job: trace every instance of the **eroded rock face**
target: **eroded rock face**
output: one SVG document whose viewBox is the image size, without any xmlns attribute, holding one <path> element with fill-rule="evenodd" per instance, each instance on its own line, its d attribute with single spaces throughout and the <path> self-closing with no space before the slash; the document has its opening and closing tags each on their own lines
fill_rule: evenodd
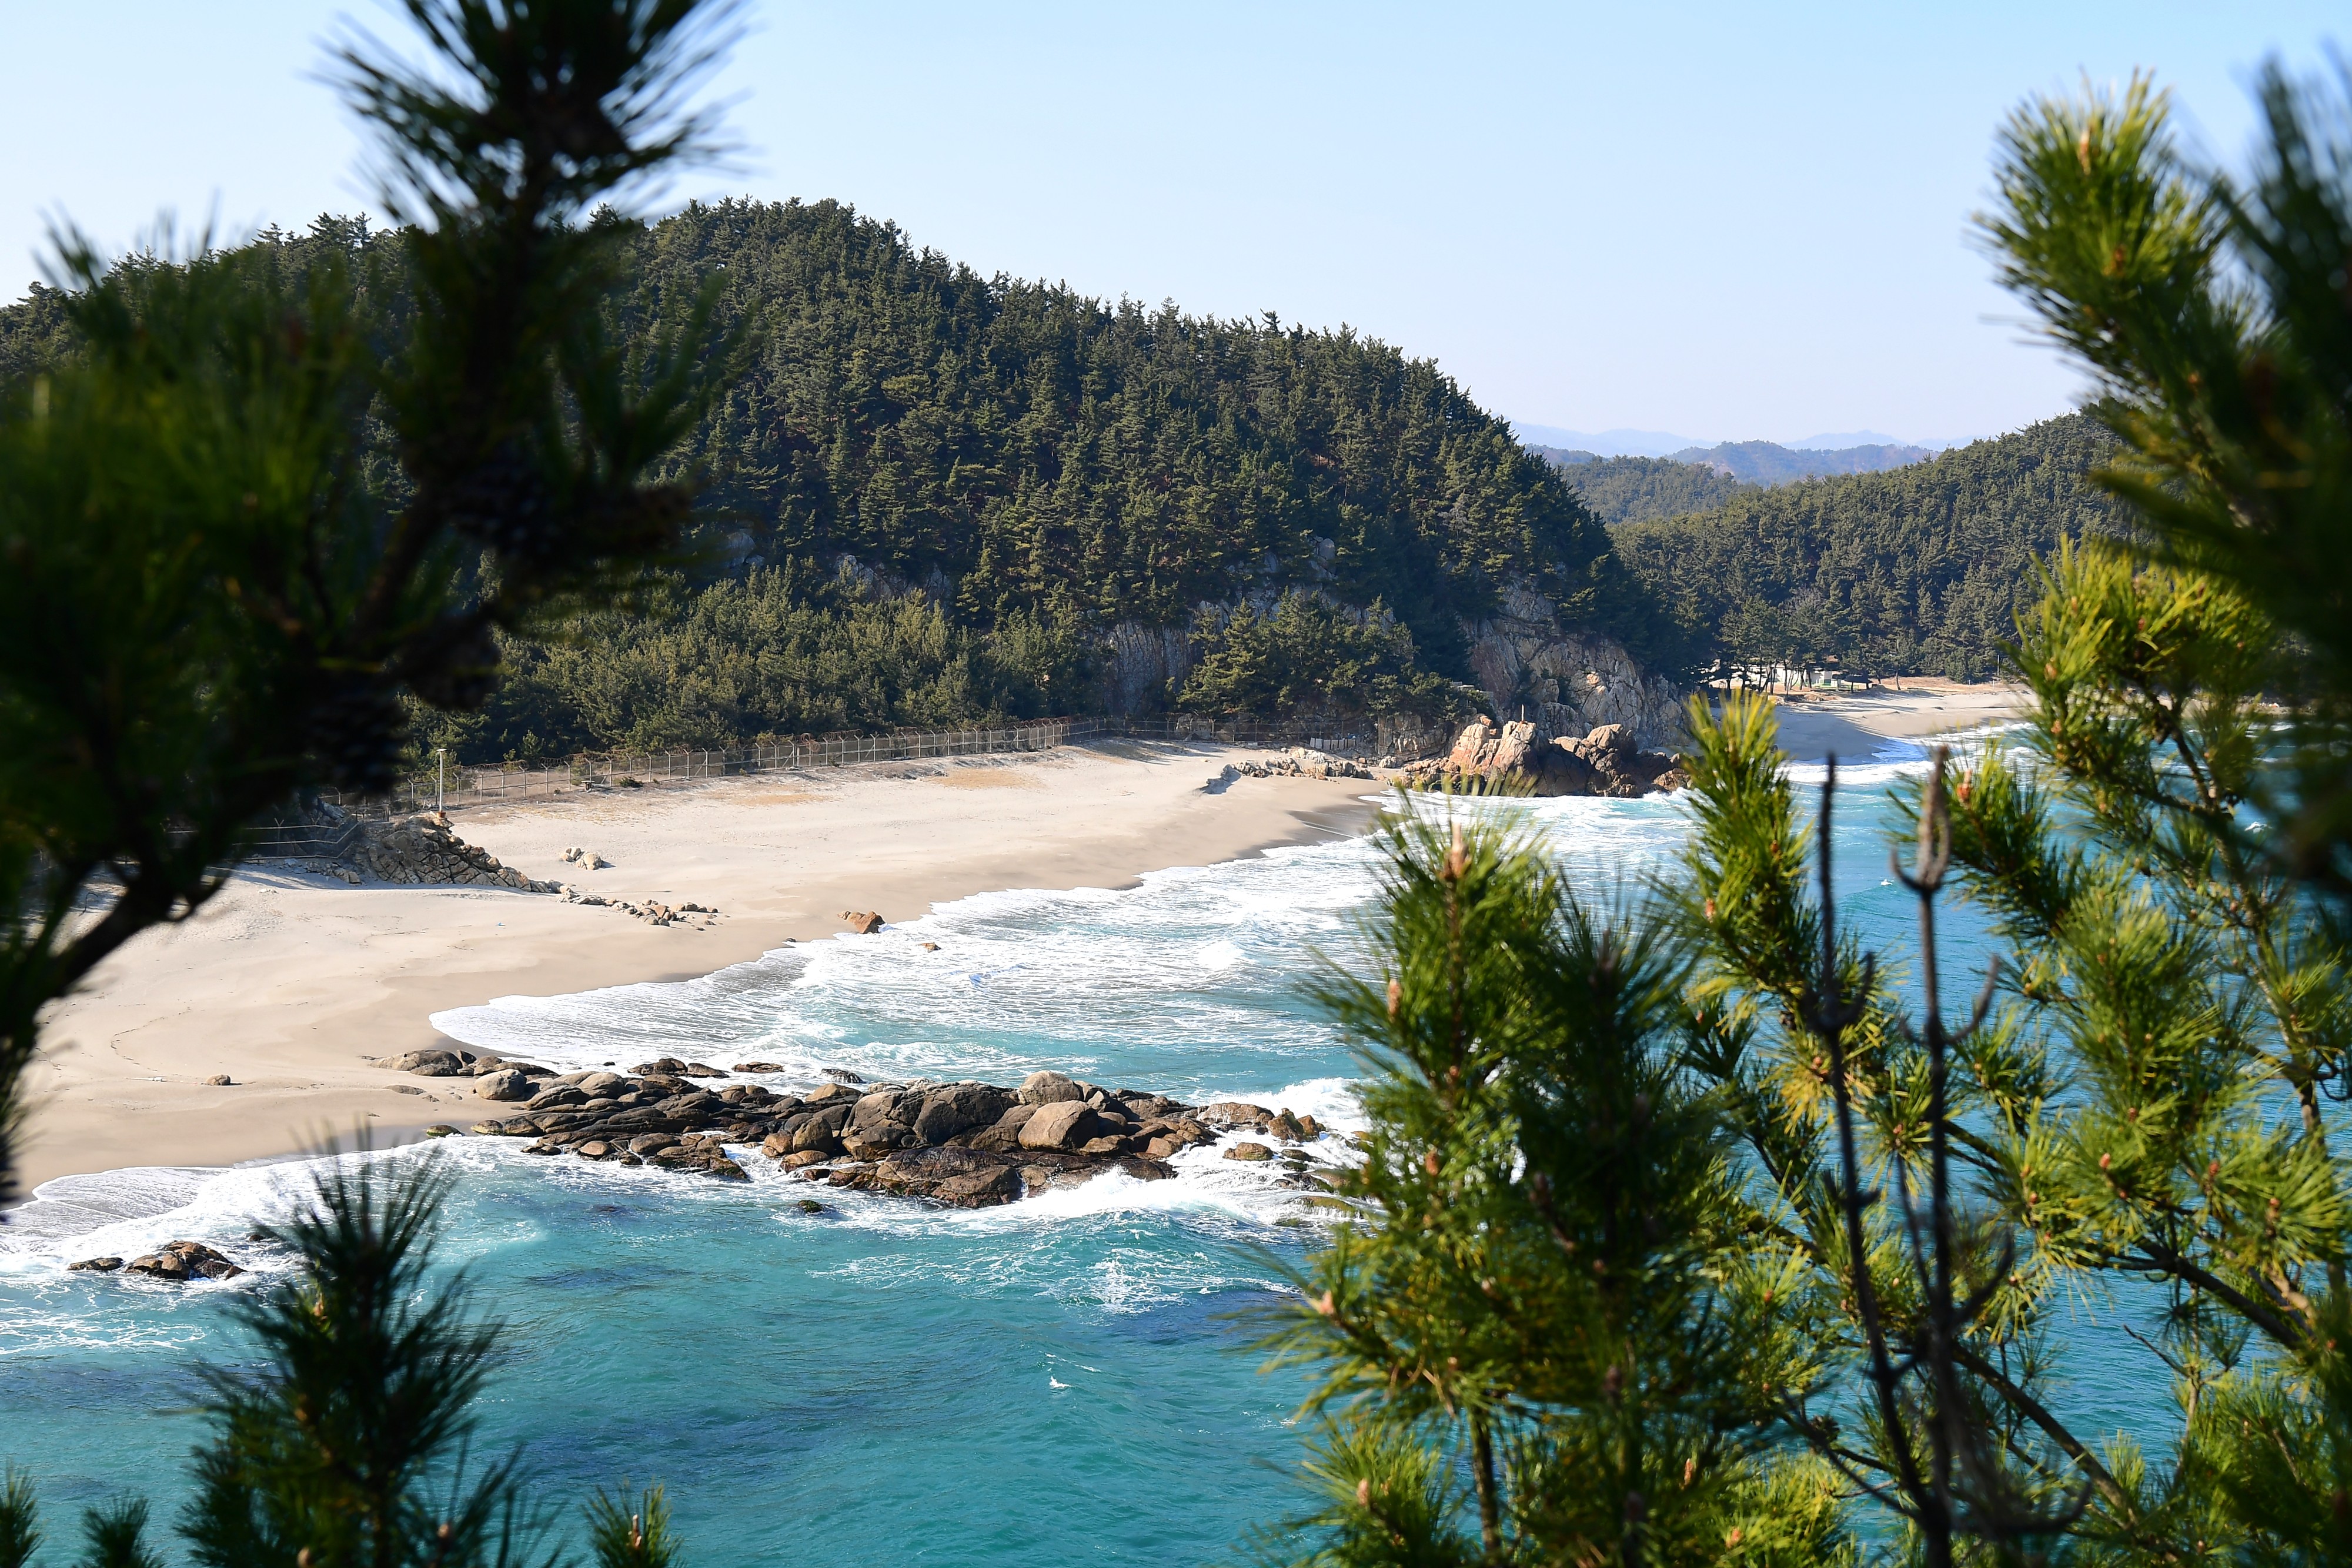
<svg viewBox="0 0 2352 1568">
<path fill-rule="evenodd" d="M 1466 626 L 1472 669 L 1499 712 L 1512 715 L 1525 703 L 1528 720 L 1545 736 L 1583 736 L 1595 727 L 1623 725 L 1644 749 L 1671 750 L 1686 740 L 1682 694 L 1664 678 L 1645 674 L 1620 644 L 1603 636 L 1563 629 L 1555 603 L 1525 582 L 1507 585 L 1496 615 Z"/>
</svg>

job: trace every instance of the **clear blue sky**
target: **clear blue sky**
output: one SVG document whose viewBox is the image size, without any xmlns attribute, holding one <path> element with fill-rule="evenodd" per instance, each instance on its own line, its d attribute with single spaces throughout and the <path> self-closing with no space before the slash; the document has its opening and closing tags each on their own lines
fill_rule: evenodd
<svg viewBox="0 0 2352 1568">
<path fill-rule="evenodd" d="M 1486 405 L 1524 423 L 1784 440 L 1865 427 L 1921 440 L 1995 433 L 2067 407 L 2074 380 L 2021 335 L 1966 229 L 1985 194 L 1991 133 L 2023 94 L 2156 68 L 2211 151 L 2235 160 L 2252 130 L 2245 85 L 2268 51 L 2312 69 L 2344 30 L 2341 8 L 2296 3 L 1641 5 L 814 5 L 751 0 L 748 37 L 715 86 L 745 151 L 730 172 L 695 175 L 670 194 L 836 197 L 983 271 L 1064 279 L 1090 292 L 1360 329 L 1438 361 Z M 388 7 L 279 0 L 117 0 L 102 5 L 0 0 L 10 47 L 0 65 L 0 291 L 12 298 L 37 276 L 46 218 L 67 215 L 111 246 L 128 245 L 164 210 L 234 232 L 367 206 L 351 122 L 315 75 L 339 15 L 396 35 Z"/>
</svg>

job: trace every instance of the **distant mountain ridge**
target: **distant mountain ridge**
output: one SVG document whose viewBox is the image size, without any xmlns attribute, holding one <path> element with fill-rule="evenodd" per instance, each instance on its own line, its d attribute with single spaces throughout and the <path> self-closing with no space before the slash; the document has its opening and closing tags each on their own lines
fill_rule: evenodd
<svg viewBox="0 0 2352 1568">
<path fill-rule="evenodd" d="M 1759 441 L 1685 448 L 1668 457 L 1607 455 L 1585 450 L 1529 444 L 1527 449 L 1558 467 L 1593 513 L 1609 525 L 1659 519 L 1722 507 L 1743 489 L 1905 467 L 1936 455 L 1925 447 L 1883 444 L 1825 451 L 1794 449 Z"/>
<path fill-rule="evenodd" d="M 1812 477 L 1885 471 L 1932 458 L 1937 452 L 1923 446 L 1888 444 L 1868 444 L 1833 450 L 1795 449 L 1763 441 L 1719 444 L 1712 447 L 1690 447 L 1667 455 L 1670 460 L 1707 467 L 1727 477 L 1765 485 L 1782 484 Z"/>
<path fill-rule="evenodd" d="M 1689 452 L 1734 445 L 1773 444 L 1790 451 L 1833 452 L 1873 446 L 1915 448 L 1932 453 L 1967 443 L 1948 441 L 1914 441 L 1866 428 L 1847 432 L 1825 433 L 1778 443 L 1715 443 L 1671 433 L 1620 427 L 1591 433 L 1514 421 L 1513 431 L 1530 450 L 1549 449 L 1586 453 L 1600 458 L 1630 456 L 1685 458 Z"/>
</svg>

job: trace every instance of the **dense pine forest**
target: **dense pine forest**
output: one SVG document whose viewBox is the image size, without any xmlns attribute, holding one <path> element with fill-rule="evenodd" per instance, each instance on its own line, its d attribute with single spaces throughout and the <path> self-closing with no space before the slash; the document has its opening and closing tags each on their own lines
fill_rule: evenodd
<svg viewBox="0 0 2352 1568">
<path fill-rule="evenodd" d="M 1187 670 L 1205 659 L 1226 672 L 1221 690 L 1257 691 L 1226 624 L 1235 606 L 1252 604 L 1242 643 L 1297 599 L 1285 626 L 1328 634 L 1287 639 L 1314 666 L 1275 684 L 1303 706 L 1415 701 L 1446 711 L 1472 703 L 1464 626 L 1490 612 L 1508 582 L 1527 581 L 1559 605 L 1564 629 L 1612 635 L 1654 663 L 1663 621 L 1618 564 L 1605 530 L 1561 476 L 1430 363 L 1348 330 L 1313 331 L 1273 318 L 1224 322 L 971 271 L 839 204 L 729 203 L 692 207 L 635 235 L 629 287 L 610 308 L 623 327 L 682 315 L 714 278 L 719 322 L 747 345 L 742 373 L 674 461 L 706 480 L 697 553 L 635 617 L 602 616 L 569 626 L 569 645 L 525 655 L 507 692 L 455 738 L 469 752 L 717 739 L 743 727 L 784 732 L 1182 702 Z M 392 319 L 402 310 L 401 236 L 323 219 L 304 235 L 265 234 L 254 244 L 291 269 L 336 255 L 378 270 L 375 304 Z M 64 350 L 57 298 L 41 290 L 0 315 L 0 375 L 23 375 Z M 1139 667 L 1132 650 L 1173 644 L 1175 654 Z"/>
<path fill-rule="evenodd" d="M 1685 663 L 1784 664 L 1870 674 L 1927 673 L 1975 680 L 1997 672 L 2002 646 L 2015 638 L 2015 616 L 2041 601 L 2037 567 L 2064 540 L 2121 528 L 2119 507 L 2084 480 L 2112 444 L 2085 416 L 2069 415 L 1898 469 L 1741 492 L 1719 508 L 1670 519 L 1625 524 L 1612 530 L 1618 553 L 1685 631 Z"/>
<path fill-rule="evenodd" d="M 1523 444 L 1433 365 L 1370 338 L 1261 319 L 1221 321 L 971 271 L 841 204 L 723 203 L 628 230 L 627 285 L 607 305 L 615 329 L 682 319 L 706 290 L 742 360 L 725 393 L 667 465 L 703 486 L 692 547 L 623 609 L 583 613 L 509 650 L 509 678 L 480 713 L 424 716 L 417 741 L 475 760 L 1106 710 L 1407 713 L 1444 720 L 1507 696 L 1475 687 L 1468 641 L 1514 582 L 1533 586 L 1559 608 L 1559 632 L 1614 638 L 1649 670 L 1685 681 L 1733 661 L 1782 660 L 1876 672 L 1990 673 L 2015 610 L 2034 597 L 2033 559 L 2112 514 L 2078 479 L 2100 449 L 2086 423 L 2070 419 L 1895 471 L 1762 489 L 1700 465 L 1633 457 L 1564 465 Z M 291 277 L 328 261 L 357 270 L 389 336 L 407 310 L 404 235 L 322 217 L 306 234 L 264 233 L 247 248 L 257 266 Z M 70 352 L 61 295 L 39 288 L 0 313 L 0 378 L 16 381 Z"/>
</svg>

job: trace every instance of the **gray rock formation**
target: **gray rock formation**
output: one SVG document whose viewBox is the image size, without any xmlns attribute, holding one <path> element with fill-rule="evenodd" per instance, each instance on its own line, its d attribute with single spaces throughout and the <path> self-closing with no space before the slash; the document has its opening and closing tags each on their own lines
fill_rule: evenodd
<svg viewBox="0 0 2352 1568">
<path fill-rule="evenodd" d="M 557 883 L 536 881 L 516 868 L 503 865 L 496 856 L 458 838 L 445 814 L 434 813 L 389 822 L 368 824 L 348 857 L 355 866 L 383 881 L 394 883 L 501 886 L 520 891 L 551 893 L 561 891 Z"/>
<path fill-rule="evenodd" d="M 1633 730 L 1623 725 L 1603 725 L 1576 738 L 1542 739 L 1534 723 L 1510 722 L 1497 727 L 1483 717 L 1464 727 L 1448 756 L 1407 765 L 1399 777 L 1416 789 L 1507 789 L 1540 796 L 1604 796 L 1627 798 L 1681 788 L 1690 781 L 1677 757 L 1636 749 Z"/>
<path fill-rule="evenodd" d="M 1145 1181 L 1171 1176 L 1171 1159 L 1235 1127 L 1259 1128 L 1292 1145 L 1278 1180 L 1312 1186 L 1311 1156 L 1297 1150 L 1325 1136 L 1308 1119 L 1236 1101 L 1197 1109 L 1156 1093 L 1104 1088 L 1053 1071 L 1032 1074 L 1019 1091 L 976 1082 L 819 1086 L 802 1095 L 739 1082 L 713 1092 L 682 1076 L 692 1064 L 664 1057 L 627 1074 L 598 1070 L 552 1077 L 520 1064 L 501 1064 L 478 1084 L 532 1072 L 520 1113 L 477 1122 L 473 1134 L 533 1139 L 525 1152 L 703 1175 L 728 1181 L 750 1179 L 730 1149 L 751 1146 L 793 1177 L 971 1207 L 1002 1203 L 1117 1168 Z"/>
<path fill-rule="evenodd" d="M 1499 713 L 1515 714 L 1522 704 L 1528 708 L 1528 719 L 1547 737 L 1579 737 L 1603 725 L 1624 725 L 1643 748 L 1667 751 L 1686 740 L 1682 695 L 1664 678 L 1644 674 L 1620 644 L 1601 635 L 1563 630 L 1554 603 L 1526 583 L 1507 587 L 1495 615 L 1466 626 L 1472 668 Z"/>
</svg>

